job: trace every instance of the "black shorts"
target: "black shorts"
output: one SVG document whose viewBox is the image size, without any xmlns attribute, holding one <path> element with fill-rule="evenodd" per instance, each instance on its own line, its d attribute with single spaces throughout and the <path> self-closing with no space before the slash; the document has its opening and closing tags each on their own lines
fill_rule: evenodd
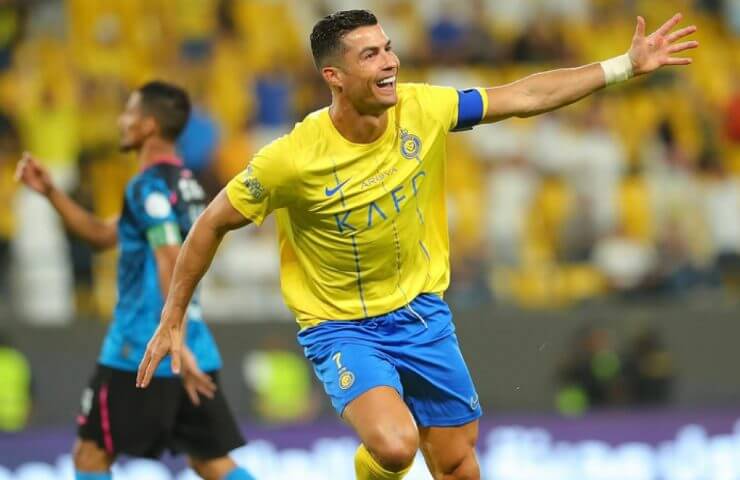
<svg viewBox="0 0 740 480">
<path fill-rule="evenodd" d="M 98 365 L 89 385 L 82 395 L 81 412 L 77 419 L 79 439 L 94 441 L 111 455 L 124 454 L 137 457 L 159 458 L 167 448 L 173 453 L 183 453 L 194 458 L 206 460 L 221 457 L 245 443 L 220 387 L 218 372 L 209 373 L 219 387 L 212 400 L 201 396 L 201 406 L 192 405 L 179 377 L 169 378 L 154 378 L 146 389 L 136 389 L 136 372 L 124 371 Z"/>
</svg>

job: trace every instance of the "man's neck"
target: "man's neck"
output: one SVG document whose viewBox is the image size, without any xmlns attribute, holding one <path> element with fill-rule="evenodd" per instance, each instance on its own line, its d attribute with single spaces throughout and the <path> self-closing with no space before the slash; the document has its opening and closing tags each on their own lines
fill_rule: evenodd
<svg viewBox="0 0 740 480">
<path fill-rule="evenodd" d="M 380 138 L 386 130 L 388 123 L 388 112 L 385 110 L 376 114 L 367 114 L 359 112 L 351 103 L 335 95 L 332 104 L 329 109 L 329 115 L 336 129 L 344 138 L 353 143 L 364 144 L 368 144 L 373 142 Z"/>
<path fill-rule="evenodd" d="M 177 153 L 174 144 L 157 138 L 150 138 L 142 146 L 138 153 L 139 163 L 142 170 L 147 168 L 161 160 L 163 158 L 170 158 L 177 157 Z"/>
</svg>

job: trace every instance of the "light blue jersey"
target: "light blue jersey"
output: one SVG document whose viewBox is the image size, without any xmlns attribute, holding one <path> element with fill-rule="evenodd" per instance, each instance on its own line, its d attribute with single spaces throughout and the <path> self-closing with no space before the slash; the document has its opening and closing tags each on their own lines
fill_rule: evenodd
<svg viewBox="0 0 740 480">
<path fill-rule="evenodd" d="M 160 286 L 155 256 L 149 240 L 151 232 L 155 229 L 178 240 L 185 238 L 195 219 L 205 206 L 205 194 L 189 170 L 183 168 L 179 160 L 174 158 L 163 158 L 159 162 L 139 173 L 127 186 L 123 209 L 118 224 L 120 254 L 117 273 L 118 299 L 113 319 L 105 339 L 98 362 L 104 366 L 127 371 L 136 371 L 145 351 L 148 342 L 158 325 L 164 302 Z M 195 356 L 201 369 L 208 372 L 220 369 L 222 365 L 221 358 L 214 340 L 202 317 L 196 293 L 188 311 L 186 343 Z M 161 363 L 154 375 L 160 377 L 172 376 L 170 359 L 169 355 Z"/>
</svg>

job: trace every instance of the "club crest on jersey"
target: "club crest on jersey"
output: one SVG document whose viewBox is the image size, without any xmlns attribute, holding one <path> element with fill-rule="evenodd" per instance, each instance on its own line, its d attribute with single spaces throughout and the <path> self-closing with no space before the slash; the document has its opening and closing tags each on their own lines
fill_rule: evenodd
<svg viewBox="0 0 740 480">
<path fill-rule="evenodd" d="M 243 182 L 246 187 L 249 191 L 253 198 L 258 201 L 264 197 L 265 191 L 264 187 L 261 183 L 254 175 L 253 171 L 253 167 L 251 165 L 247 167 L 245 178 Z"/>
<path fill-rule="evenodd" d="M 346 390 L 350 388 L 354 384 L 355 378 L 354 374 L 349 371 L 345 371 L 340 374 L 339 381 L 339 385 L 342 390 Z"/>
<path fill-rule="evenodd" d="M 401 129 L 400 134 L 400 147 L 402 156 L 407 159 L 414 159 L 419 160 L 419 155 L 421 151 L 422 142 L 418 136 L 411 133 L 404 129 Z"/>
</svg>

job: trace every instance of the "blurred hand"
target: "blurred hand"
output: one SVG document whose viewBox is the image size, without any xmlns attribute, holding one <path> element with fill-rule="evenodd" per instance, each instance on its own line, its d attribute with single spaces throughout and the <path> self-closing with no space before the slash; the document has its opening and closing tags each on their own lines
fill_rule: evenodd
<svg viewBox="0 0 740 480">
<path fill-rule="evenodd" d="M 679 43 L 674 42 L 697 31 L 697 27 L 693 25 L 669 33 L 683 18 L 681 14 L 677 13 L 657 30 L 648 36 L 645 36 L 645 19 L 638 16 L 636 30 L 628 53 L 632 62 L 634 75 L 638 75 L 652 72 L 665 65 L 690 65 L 693 59 L 684 57 L 675 57 L 671 55 L 687 50 L 697 48 L 700 44 L 696 41 L 687 41 Z"/>
<path fill-rule="evenodd" d="M 53 182 L 47 170 L 28 152 L 24 152 L 22 157 L 17 166 L 15 174 L 15 180 L 23 182 L 26 186 L 47 197 L 54 188 Z"/>
<path fill-rule="evenodd" d="M 148 343 L 147 348 L 138 369 L 136 383 L 137 388 L 146 388 L 149 384 L 158 366 L 164 357 L 171 353 L 172 357 L 171 367 L 173 373 L 180 374 L 181 354 L 183 341 L 182 330 L 182 326 L 180 322 L 170 322 L 166 321 L 166 308 L 163 312 L 162 319 L 154 334 Z"/>
<path fill-rule="evenodd" d="M 200 406 L 200 401 L 199 394 L 203 395 L 208 398 L 212 399 L 217 388 L 211 377 L 200 370 L 196 360 L 190 349 L 185 346 L 182 351 L 181 359 L 182 361 L 182 378 L 184 387 L 192 403 L 196 406 Z"/>
</svg>

